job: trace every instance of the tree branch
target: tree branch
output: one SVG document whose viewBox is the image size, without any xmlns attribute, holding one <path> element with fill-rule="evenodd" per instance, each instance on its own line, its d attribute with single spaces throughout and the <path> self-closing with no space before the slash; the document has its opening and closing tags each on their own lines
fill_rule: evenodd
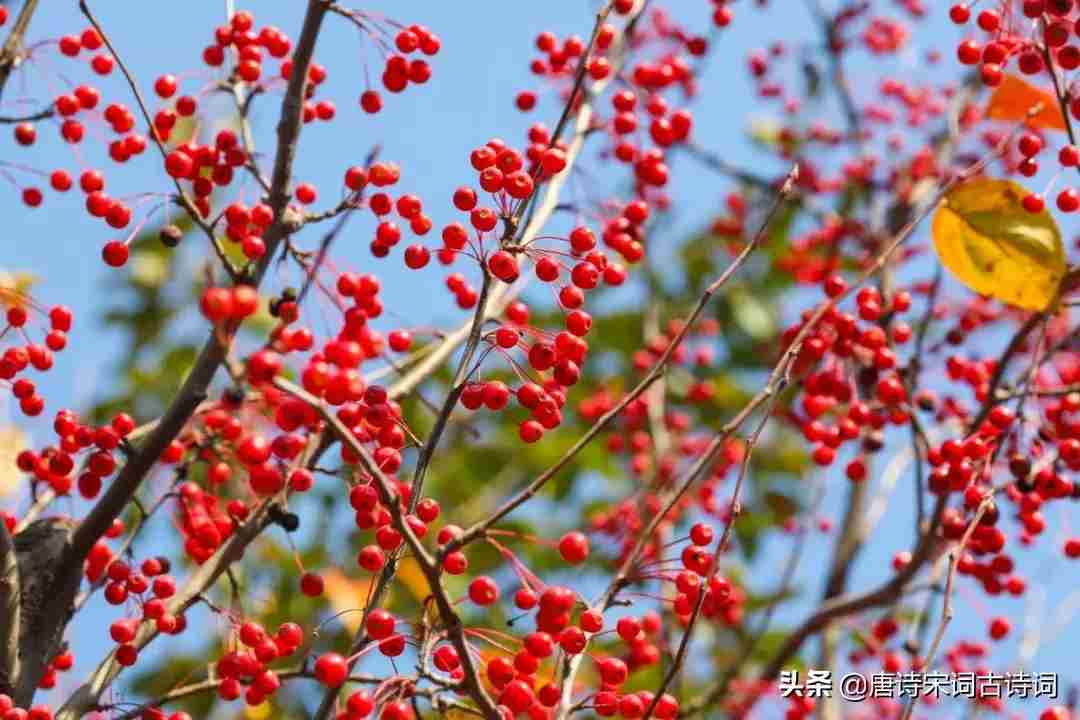
<svg viewBox="0 0 1080 720">
<path fill-rule="evenodd" d="M 20 592 L 20 579 L 16 553 L 12 537 L 4 523 L 0 521 L 0 601 L 0 691 L 12 697 L 19 674 L 19 643 L 21 623 Z"/>
<path fill-rule="evenodd" d="M 445 430 L 451 414 L 456 406 L 471 374 L 473 360 L 480 343 L 484 326 L 488 299 L 493 281 L 492 275 L 481 262 L 482 283 L 477 306 L 465 345 L 464 351 L 448 393 L 438 413 L 427 440 L 419 452 L 413 476 L 410 508 L 414 507 L 421 497 L 426 472 L 434 453 Z"/>
<path fill-rule="evenodd" d="M 23 5 L 2 48 L 0 48 L 0 94 L 1 96 L 11 73 L 17 65 L 21 62 L 25 35 L 40 0 L 26 0 Z"/>
<path fill-rule="evenodd" d="M 759 423 L 747 441 L 729 506 L 728 517 L 724 529 L 711 558 L 708 571 L 705 575 L 707 581 L 716 572 L 721 554 L 726 550 L 736 521 L 741 511 L 741 492 L 749 468 L 752 455 L 774 409 L 778 395 L 773 393 Z M 698 597 L 685 628 L 674 659 L 643 716 L 642 720 L 650 720 L 657 706 L 675 678 L 685 664 L 691 638 L 698 621 L 708 593 L 707 588 L 703 587 L 699 590 Z M 785 375 L 784 385 L 790 380 Z"/>
<path fill-rule="evenodd" d="M 198 600 L 234 562 L 240 559 L 248 545 L 267 527 L 271 524 L 270 509 L 274 501 L 266 501 L 260 506 L 249 520 L 238 528 L 210 559 L 201 565 L 184 586 L 167 602 L 167 614 L 180 615 Z M 122 670 L 122 666 L 115 662 L 115 650 L 105 658 L 87 681 L 71 695 L 56 715 L 56 720 L 76 720 L 99 706 L 100 698 Z M 140 650 L 150 643 L 159 634 L 155 621 L 146 621 L 141 623 L 135 638 L 131 644 Z"/>
<path fill-rule="evenodd" d="M 210 383 L 226 358 L 228 347 L 212 330 L 193 367 L 165 413 L 146 439 L 131 455 L 110 486 L 79 525 L 59 562 L 58 572 L 79 571 L 91 548 L 122 512 L 168 445 L 178 436 L 206 396 Z M 289 197 L 289 184 L 300 130 L 303 96 L 314 48 L 326 9 L 325 0 L 309 0 L 302 30 L 293 57 L 294 71 L 284 98 L 278 130 L 278 146 L 270 200 L 275 219 L 264 236 L 268 251 L 246 278 L 256 287 L 266 272 L 270 258 L 282 240 L 296 225 L 285 212 Z M 93 678 L 82 694 L 69 701 L 79 708 L 89 697 L 94 700 L 115 676 L 117 670 L 109 671 L 107 663 Z M 46 611 L 56 624 L 66 623 L 69 601 L 57 594 Z M 84 0 L 79 3 L 90 18 Z M 223 550 L 235 547 L 231 541 Z M 228 336 L 237 329 L 231 326 Z"/>
</svg>

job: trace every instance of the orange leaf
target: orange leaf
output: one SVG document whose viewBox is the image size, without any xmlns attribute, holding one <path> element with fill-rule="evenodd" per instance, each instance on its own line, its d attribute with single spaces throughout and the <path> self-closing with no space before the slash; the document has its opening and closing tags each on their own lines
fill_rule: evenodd
<svg viewBox="0 0 1080 720">
<path fill-rule="evenodd" d="M 990 119 L 1008 122 L 1025 122 L 1029 127 L 1053 130 L 1066 130 L 1066 124 L 1057 97 L 1052 93 L 1032 85 L 1020 78 L 1007 74 L 991 96 L 985 115 Z M 1030 111 L 1035 113 L 1029 117 Z"/>
<path fill-rule="evenodd" d="M 18 308 L 27 306 L 30 302 L 29 290 L 37 279 L 32 275 L 25 272 L 19 272 L 11 273 L 0 269 L 0 308 Z"/>
<path fill-rule="evenodd" d="M 396 577 L 398 581 L 405 585 L 416 600 L 422 602 L 430 593 L 430 589 L 427 581 L 417 562 L 414 558 L 403 558 L 399 563 Z"/>
<path fill-rule="evenodd" d="M 340 620 L 350 633 L 355 633 L 359 627 L 362 616 L 361 612 L 366 606 L 373 581 L 372 576 L 361 579 L 352 579 L 337 570 L 330 570 L 323 575 L 326 595 L 335 611 L 342 614 Z"/>
</svg>

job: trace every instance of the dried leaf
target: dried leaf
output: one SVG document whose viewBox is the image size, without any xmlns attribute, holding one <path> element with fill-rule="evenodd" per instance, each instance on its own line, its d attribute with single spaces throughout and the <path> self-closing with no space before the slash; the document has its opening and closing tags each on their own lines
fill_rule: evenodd
<svg viewBox="0 0 1080 720">
<path fill-rule="evenodd" d="M 769 491 L 764 494 L 764 503 L 778 520 L 784 521 L 798 513 L 799 509 L 798 503 L 788 496 L 778 493 Z"/>
<path fill-rule="evenodd" d="M 9 496 L 20 487 L 21 474 L 18 470 L 16 463 L 17 456 L 27 445 L 25 433 L 13 426 L 0 427 L 0 496 Z"/>
<path fill-rule="evenodd" d="M 1012 181 L 980 178 L 959 185 L 948 192 L 934 216 L 932 234 L 937 253 L 943 265 L 968 287 L 978 293 L 996 298 L 1011 305 L 1030 310 L 1044 310 L 1054 301 L 1067 268 L 1061 235 L 1055 220 L 1045 209 L 1038 213 L 1030 213 L 1021 204 L 1028 191 Z"/>
<path fill-rule="evenodd" d="M 987 106 L 986 115 L 989 119 L 1007 122 L 1025 122 L 1029 127 L 1051 130 L 1066 131 L 1066 125 L 1057 97 L 1052 93 L 1032 85 L 1019 77 L 1007 75 L 993 93 Z M 1035 108 L 1039 109 L 1029 116 Z"/>
<path fill-rule="evenodd" d="M 30 301 L 29 291 L 38 278 L 28 272 L 11 272 L 0 270 L 0 308 L 25 307 Z"/>
</svg>

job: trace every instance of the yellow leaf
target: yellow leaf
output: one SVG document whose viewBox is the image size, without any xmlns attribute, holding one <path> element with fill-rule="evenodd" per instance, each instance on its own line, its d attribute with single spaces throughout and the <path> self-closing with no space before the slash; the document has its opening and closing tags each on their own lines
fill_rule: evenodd
<svg viewBox="0 0 1080 720">
<path fill-rule="evenodd" d="M 257 705 L 251 706 L 247 706 L 244 711 L 244 717 L 248 720 L 264 720 L 270 715 L 272 708 L 271 703 L 265 701 Z"/>
<path fill-rule="evenodd" d="M 22 431 L 12 426 L 0 427 L 0 496 L 10 495 L 19 488 L 21 476 L 16 464 L 16 458 L 21 451 L 26 448 L 26 436 Z"/>
<path fill-rule="evenodd" d="M 30 300 L 29 290 L 36 281 L 36 276 L 26 272 L 9 272 L 0 270 L 0 307 L 22 307 L 28 304 Z"/>
<path fill-rule="evenodd" d="M 975 292 L 996 298 L 1010 305 L 1029 310 L 1044 310 L 1056 299 L 1061 281 L 1067 269 L 1061 235 L 1055 220 L 1045 209 L 1038 213 L 1028 212 L 1021 204 L 1028 191 L 1012 181 L 980 178 L 958 185 L 947 193 L 933 219 L 932 235 L 937 253 L 942 263 L 964 284 Z"/>
<path fill-rule="evenodd" d="M 451 707 L 438 714 L 442 720 L 473 720 L 476 716 L 476 715 L 454 707 Z"/>
<path fill-rule="evenodd" d="M 987 106 L 986 115 L 989 119 L 1007 122 L 1025 122 L 1029 127 L 1066 131 L 1066 124 L 1057 98 L 1054 94 L 1030 84 L 1017 76 L 1007 75 L 994 91 Z"/>
<path fill-rule="evenodd" d="M 371 587 L 374 581 L 373 576 L 360 579 L 349 578 L 339 571 L 332 569 L 323 574 L 325 592 L 335 612 L 343 614 L 339 618 L 341 622 L 353 635 L 359 628 L 362 617 L 362 610 L 366 607 Z"/>
<path fill-rule="evenodd" d="M 396 578 L 407 587 L 416 600 L 421 602 L 431 593 L 426 578 L 423 574 L 414 558 L 408 557 L 401 560 L 398 566 Z"/>
</svg>

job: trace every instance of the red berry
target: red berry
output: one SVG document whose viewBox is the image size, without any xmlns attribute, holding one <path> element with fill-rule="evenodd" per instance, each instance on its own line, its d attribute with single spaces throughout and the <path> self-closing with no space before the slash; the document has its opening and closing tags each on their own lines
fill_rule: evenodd
<svg viewBox="0 0 1080 720">
<path fill-rule="evenodd" d="M 102 252 L 102 256 L 107 265 L 114 267 L 120 267 L 127 263 L 129 252 L 127 245 L 122 242 L 116 241 L 111 241 L 104 246 Z"/>
<path fill-rule="evenodd" d="M 498 598 L 498 588 L 494 580 L 486 576 L 479 576 L 472 581 L 468 588 L 468 594 L 470 599 L 479 606 L 488 606 L 494 603 Z"/>
<path fill-rule="evenodd" d="M 587 559 L 589 552 L 589 545 L 588 538 L 581 532 L 574 531 L 566 534 L 560 539 L 558 546 L 560 554 L 565 561 L 573 566 L 583 562 Z"/>
<path fill-rule="evenodd" d="M 315 663 L 314 668 L 315 675 L 319 682 L 330 688 L 336 688 L 343 684 L 348 675 L 349 670 L 347 660 L 337 653 L 328 653 L 319 656 Z"/>
</svg>

